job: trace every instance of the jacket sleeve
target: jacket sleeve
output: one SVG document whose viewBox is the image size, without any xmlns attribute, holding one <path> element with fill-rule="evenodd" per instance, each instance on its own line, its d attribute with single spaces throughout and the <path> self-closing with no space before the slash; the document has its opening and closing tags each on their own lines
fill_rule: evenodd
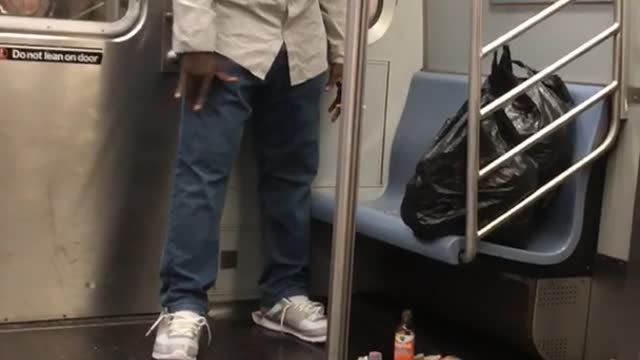
<svg viewBox="0 0 640 360">
<path fill-rule="evenodd" d="M 344 59 L 345 37 L 346 9 L 346 0 L 320 0 L 320 5 L 324 23 L 328 39 L 329 58 L 330 64 L 343 63 Z"/>
<path fill-rule="evenodd" d="M 195 52 L 211 52 L 215 51 L 216 34 L 215 21 L 215 0 L 173 0 L 173 49 L 176 53 Z"/>
</svg>

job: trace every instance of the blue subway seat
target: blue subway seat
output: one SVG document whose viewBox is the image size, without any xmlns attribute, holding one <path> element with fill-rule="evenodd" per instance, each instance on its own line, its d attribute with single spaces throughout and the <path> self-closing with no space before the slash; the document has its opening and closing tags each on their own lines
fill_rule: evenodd
<svg viewBox="0 0 640 360">
<path fill-rule="evenodd" d="M 464 250 L 464 237 L 450 236 L 425 241 L 415 237 L 413 233 L 402 221 L 399 211 L 406 184 L 413 174 L 417 163 L 422 155 L 432 142 L 446 119 L 454 115 L 463 102 L 467 99 L 467 77 L 459 75 L 423 72 L 414 75 L 403 113 L 396 132 L 392 148 L 387 186 L 382 196 L 373 201 L 359 203 L 356 216 L 358 233 L 441 262 L 459 265 L 459 254 Z M 562 186 L 542 219 L 538 221 L 528 234 L 518 234 L 525 237 L 513 243 L 520 247 L 507 246 L 486 242 L 479 243 L 479 253 L 528 264 L 545 265 L 559 264 L 571 256 L 581 239 L 588 186 L 591 169 L 583 169 Z M 570 145 L 574 162 L 585 156 L 602 141 L 608 126 L 608 110 L 603 101 L 582 114 L 569 127 L 574 142 Z M 312 212 L 315 219 L 332 224 L 336 205 L 334 197 L 314 191 Z M 599 91 L 601 87 L 595 86 L 568 84 L 576 103 L 582 102 Z"/>
</svg>

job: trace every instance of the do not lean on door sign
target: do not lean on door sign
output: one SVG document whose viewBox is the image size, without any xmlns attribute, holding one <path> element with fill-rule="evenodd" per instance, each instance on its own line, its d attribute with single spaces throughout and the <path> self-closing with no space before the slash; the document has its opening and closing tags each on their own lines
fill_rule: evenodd
<svg viewBox="0 0 640 360">
<path fill-rule="evenodd" d="M 83 49 L 61 48 L 52 48 L 40 47 L 24 46 L 4 45 L 0 44 L 0 61 L 42 62 L 51 63 L 77 64 L 80 65 L 101 65 L 104 53 L 99 49 Z"/>
</svg>

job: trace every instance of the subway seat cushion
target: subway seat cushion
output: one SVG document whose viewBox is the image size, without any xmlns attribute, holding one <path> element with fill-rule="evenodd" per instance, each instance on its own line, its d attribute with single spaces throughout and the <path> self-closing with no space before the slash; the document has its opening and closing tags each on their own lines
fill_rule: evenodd
<svg viewBox="0 0 640 360">
<path fill-rule="evenodd" d="M 450 236 L 425 241 L 415 237 L 411 229 L 402 222 L 399 211 L 406 184 L 413 174 L 417 163 L 424 152 L 431 144 L 446 119 L 453 116 L 467 98 L 467 76 L 424 72 L 419 72 L 413 77 L 403 113 L 396 132 L 392 148 L 387 186 L 382 196 L 375 200 L 358 203 L 356 217 L 358 233 L 403 249 L 449 264 L 459 264 L 459 256 L 464 248 L 464 237 Z M 587 168 L 580 171 L 561 187 L 547 211 L 545 218 L 537 221 L 528 234 L 518 234 L 527 238 L 517 240 L 518 248 L 485 242 L 479 244 L 479 253 L 520 262 L 541 265 L 551 265 L 561 263 L 573 253 L 581 238 L 587 190 L 591 170 Z M 574 163 L 585 156 L 601 142 L 607 130 L 608 124 L 607 106 L 602 101 L 582 114 L 569 127 L 573 142 L 570 146 Z M 312 213 L 315 219 L 332 224 L 336 204 L 333 196 L 314 191 Z M 568 84 L 576 103 L 580 103 L 599 91 L 602 87 Z"/>
</svg>

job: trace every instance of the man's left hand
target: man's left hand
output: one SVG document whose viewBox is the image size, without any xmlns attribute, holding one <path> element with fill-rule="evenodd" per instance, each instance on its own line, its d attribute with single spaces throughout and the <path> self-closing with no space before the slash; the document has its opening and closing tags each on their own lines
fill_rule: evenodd
<svg viewBox="0 0 640 360">
<path fill-rule="evenodd" d="M 332 114 L 331 120 L 334 122 L 338 119 L 341 113 L 342 82 L 344 65 L 342 64 L 332 64 L 330 67 L 330 71 L 329 78 L 325 90 L 329 91 L 336 87 L 338 91 L 335 99 L 329 108 L 329 113 Z"/>
</svg>

